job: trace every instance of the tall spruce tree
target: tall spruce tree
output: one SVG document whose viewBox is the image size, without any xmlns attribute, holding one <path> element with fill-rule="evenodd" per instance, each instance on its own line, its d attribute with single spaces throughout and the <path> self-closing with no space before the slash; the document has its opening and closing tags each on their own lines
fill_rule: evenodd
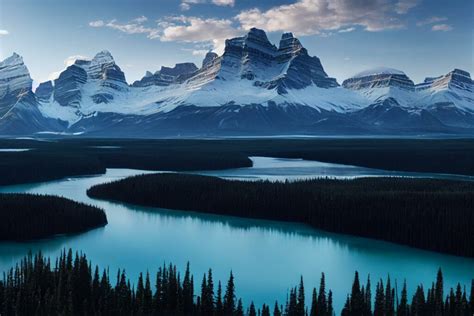
<svg viewBox="0 0 474 316">
<path fill-rule="evenodd" d="M 235 298 L 236 300 L 235 291 L 234 277 L 232 271 L 231 271 L 229 279 L 227 284 L 226 291 L 224 297 L 224 315 L 227 316 L 233 316 L 234 313 L 236 308 L 235 307 Z M 243 310 L 242 308 L 242 312 L 243 314 Z"/>
</svg>

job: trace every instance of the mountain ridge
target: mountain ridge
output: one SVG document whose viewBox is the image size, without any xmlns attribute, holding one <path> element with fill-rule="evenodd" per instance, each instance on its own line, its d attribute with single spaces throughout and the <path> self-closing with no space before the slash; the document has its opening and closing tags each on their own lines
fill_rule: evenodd
<svg viewBox="0 0 474 316">
<path fill-rule="evenodd" d="M 28 106 L 36 121 L 43 121 L 40 125 L 32 128 L 30 132 L 82 133 L 86 135 L 93 133 L 114 136 L 126 130 L 135 135 L 181 135 L 258 134 L 299 133 L 318 134 L 351 132 L 356 134 L 411 133 L 465 133 L 474 130 L 474 85 L 469 73 L 458 68 L 440 77 L 429 77 L 422 83 L 416 84 L 402 71 L 385 67 L 365 71 L 343 81 L 342 86 L 326 73 L 319 58 L 310 54 L 292 33 L 283 33 L 278 46 L 271 43 L 263 30 L 252 28 L 247 35 L 227 40 L 224 52 L 221 56 L 208 51 L 199 69 L 194 63 L 179 63 L 172 67 L 163 67 L 154 73 L 148 71 L 143 78 L 128 85 L 124 73 L 116 63 L 111 53 L 105 50 L 101 51 L 90 60 L 77 60 L 63 71 L 56 80 L 42 83 L 32 93 L 29 73 L 20 56 L 16 54 L 0 64 L 0 108 L 5 110 L 19 99 L 12 92 L 8 98 L 6 91 L 23 88 L 29 96 Z M 4 132 L 14 134 L 21 131 L 4 128 Z M 23 114 L 24 123 L 28 125 L 28 116 Z M 0 127 L 8 125 L 0 119 Z"/>
</svg>

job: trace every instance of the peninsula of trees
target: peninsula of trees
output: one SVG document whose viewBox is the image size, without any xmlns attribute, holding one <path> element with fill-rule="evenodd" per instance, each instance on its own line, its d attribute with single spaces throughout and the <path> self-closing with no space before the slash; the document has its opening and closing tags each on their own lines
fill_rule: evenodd
<svg viewBox="0 0 474 316">
<path fill-rule="evenodd" d="M 108 223 L 105 213 L 102 209 L 56 196 L 50 196 L 27 194 L 0 194 L 0 241 L 11 240 L 26 240 L 50 237 L 59 234 L 69 234 L 82 232 L 94 228 L 104 226 Z"/>
<path fill-rule="evenodd" d="M 414 247 L 463 256 L 474 257 L 474 235 L 472 225 L 474 221 L 474 183 L 444 180 L 399 178 L 366 178 L 350 180 L 319 179 L 283 182 L 226 180 L 214 177 L 186 174 L 171 174 L 154 174 L 137 176 L 110 183 L 93 186 L 88 191 L 88 195 L 95 198 L 107 199 L 145 206 L 194 211 L 244 217 L 306 223 L 316 228 L 328 231 L 384 240 Z"/>
<path fill-rule="evenodd" d="M 313 287 L 310 297 L 306 297 L 305 285 L 302 276 L 298 286 L 290 289 L 285 303 L 276 301 L 270 305 L 257 306 L 252 302 L 244 302 L 236 297 L 236 282 L 232 273 L 225 285 L 214 281 L 211 269 L 203 276 L 200 286 L 190 272 L 189 263 L 182 275 L 173 264 L 165 265 L 158 269 L 153 286 L 149 273 L 139 275 L 138 281 L 133 286 L 123 270 L 118 272 L 116 277 L 110 274 L 107 269 L 100 272 L 98 267 L 93 267 L 84 254 L 75 254 L 70 251 L 63 251 L 54 264 L 40 253 L 34 256 L 30 255 L 5 274 L 0 284 L 0 315 L 17 315 L 128 315 L 185 316 L 329 316 L 337 315 L 333 305 L 333 294 L 331 290 L 327 290 L 325 277 L 323 273 L 318 288 Z M 446 293 L 444 291 L 443 276 L 440 270 L 434 283 L 429 287 L 418 286 L 410 300 L 405 282 L 400 290 L 393 280 L 377 280 L 374 295 L 370 277 L 363 286 L 357 271 L 352 284 L 352 289 L 341 312 L 342 316 L 466 316 L 474 314 L 474 279 L 470 287 L 470 293 L 460 284 Z"/>
</svg>

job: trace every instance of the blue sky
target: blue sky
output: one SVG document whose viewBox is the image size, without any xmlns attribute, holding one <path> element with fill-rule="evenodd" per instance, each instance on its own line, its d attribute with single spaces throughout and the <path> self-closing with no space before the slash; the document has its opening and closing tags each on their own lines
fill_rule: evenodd
<svg viewBox="0 0 474 316">
<path fill-rule="evenodd" d="M 52 78 L 76 58 L 80 56 L 91 58 L 99 51 L 105 49 L 111 51 L 117 63 L 124 71 L 129 82 L 141 78 L 146 70 L 157 71 L 162 65 L 171 66 L 178 62 L 192 61 L 200 65 L 204 53 L 210 49 L 222 53 L 225 38 L 243 35 L 252 25 L 266 30 L 271 41 L 277 44 L 282 32 L 290 31 L 298 36 L 311 55 L 319 56 L 326 71 L 340 82 L 353 74 L 371 67 L 386 66 L 403 70 L 416 82 L 422 81 L 424 77 L 444 74 L 456 67 L 474 73 L 474 61 L 473 0 L 467 0 L 216 0 L 0 0 L 0 60 L 16 52 L 23 56 L 34 80 L 40 82 Z"/>
</svg>

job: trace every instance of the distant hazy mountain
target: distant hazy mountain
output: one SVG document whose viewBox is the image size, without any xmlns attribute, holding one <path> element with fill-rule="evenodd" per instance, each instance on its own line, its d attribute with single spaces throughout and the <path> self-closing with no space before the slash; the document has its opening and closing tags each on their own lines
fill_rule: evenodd
<svg viewBox="0 0 474 316">
<path fill-rule="evenodd" d="M 462 134 L 474 132 L 474 86 L 469 73 L 456 69 L 444 76 L 429 78 L 417 85 L 400 70 L 381 68 L 365 71 L 345 80 L 341 86 L 326 73 L 319 58 L 309 55 L 298 39 L 290 33 L 283 34 L 278 47 L 270 43 L 264 31 L 253 28 L 245 36 L 227 40 L 223 56 L 210 52 L 205 57 L 200 68 L 192 63 L 181 63 L 171 68 L 164 67 L 153 73 L 148 71 L 142 79 L 128 86 L 124 74 L 108 51 L 99 52 L 92 60 L 78 60 L 59 75 L 58 79 L 40 84 L 34 94 L 31 90 L 31 78 L 20 56 L 15 54 L 0 63 L 0 134 L 33 134 L 37 132 L 70 133 L 94 136 L 120 136 L 135 137 L 227 135 L 324 134 L 398 134 L 441 133 Z"/>
</svg>

